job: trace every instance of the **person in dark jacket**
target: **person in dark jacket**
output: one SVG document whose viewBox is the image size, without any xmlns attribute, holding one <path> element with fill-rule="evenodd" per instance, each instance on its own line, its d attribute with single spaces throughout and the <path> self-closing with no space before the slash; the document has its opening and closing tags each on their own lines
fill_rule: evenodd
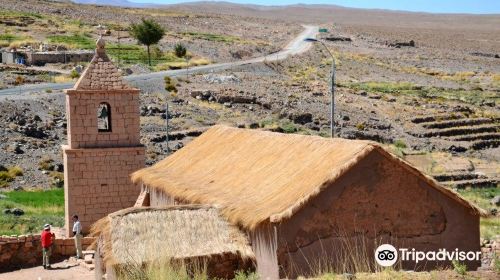
<svg viewBox="0 0 500 280">
<path fill-rule="evenodd" d="M 50 263 L 49 259 L 51 254 L 51 250 L 53 242 L 53 240 L 55 237 L 54 232 L 53 234 L 50 230 L 50 226 L 49 224 L 45 224 L 43 230 L 41 234 L 42 254 L 43 254 L 43 265 L 44 269 L 50 269 Z"/>
</svg>

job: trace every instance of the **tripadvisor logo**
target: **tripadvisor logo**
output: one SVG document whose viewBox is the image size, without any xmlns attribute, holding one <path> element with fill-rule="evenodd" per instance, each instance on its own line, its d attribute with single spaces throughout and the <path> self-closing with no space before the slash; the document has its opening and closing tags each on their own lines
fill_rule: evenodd
<svg viewBox="0 0 500 280">
<path fill-rule="evenodd" d="M 396 249 L 396 248 L 389 244 L 382 244 L 376 249 L 375 254 L 375 259 L 378 264 L 385 267 L 391 266 L 395 264 L 398 258 L 398 253 Z"/>
<path fill-rule="evenodd" d="M 461 261 L 479 261 L 481 257 L 481 252 L 467 251 L 469 252 L 461 251 L 457 249 L 451 251 L 444 249 L 440 249 L 438 252 L 434 251 L 418 251 L 414 249 L 400 248 L 399 251 L 393 246 L 389 244 L 381 244 L 375 251 L 375 259 L 378 264 L 385 267 L 392 266 L 397 262 L 398 258 L 402 261 L 412 261 L 416 263 L 423 261 L 454 261 L 452 260 Z"/>
</svg>

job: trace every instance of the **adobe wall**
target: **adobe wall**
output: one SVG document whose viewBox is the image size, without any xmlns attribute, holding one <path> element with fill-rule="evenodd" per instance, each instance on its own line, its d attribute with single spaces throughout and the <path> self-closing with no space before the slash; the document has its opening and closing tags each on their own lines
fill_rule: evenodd
<svg viewBox="0 0 500 280">
<path fill-rule="evenodd" d="M 480 251 L 479 217 L 472 214 L 466 208 L 429 186 L 422 180 L 375 150 L 338 180 L 310 202 L 289 220 L 278 226 L 278 259 L 281 277 L 288 276 L 306 275 L 320 266 L 331 265 L 341 270 L 350 265 L 346 260 L 357 255 L 360 261 L 374 268 L 374 250 L 379 244 L 388 243 L 398 248 L 402 247 L 424 251 L 435 250 L 445 248 L 449 250 Z M 428 270 L 451 263 L 416 263 L 405 262 L 400 265 L 405 269 L 418 270 Z M 481 262 L 466 262 L 468 269 L 476 269 Z"/>
<path fill-rule="evenodd" d="M 22 268 L 37 266 L 42 264 L 42 250 L 41 246 L 40 235 L 20 235 L 18 236 L 4 236 L 0 237 L 0 272 L 4 272 Z M 57 239 L 55 240 L 51 258 L 51 262 L 61 260 L 76 255 L 74 243 L 74 239 L 70 238 L 63 239 Z M 95 238 L 87 237 L 82 238 L 82 248 L 85 250 L 91 245 Z"/>
<path fill-rule="evenodd" d="M 35 52 L 26 52 L 27 63 L 33 65 L 43 65 L 47 63 L 59 63 L 82 62 L 90 62 L 94 55 L 94 52 L 86 52 L 78 53 L 70 52 L 66 53 L 62 52 L 43 52 L 39 53 Z"/>
<path fill-rule="evenodd" d="M 68 144 L 72 149 L 83 148 L 110 147 L 129 146 L 140 146 L 140 133 L 139 90 L 114 90 L 102 91 L 66 90 L 66 106 L 68 122 L 67 128 Z M 109 104 L 111 109 L 111 132 L 99 132 L 97 114 L 99 105 L 104 102 Z"/>
<path fill-rule="evenodd" d="M 63 145 L 64 154 L 65 192 L 66 207 L 65 212 L 66 230 L 71 234 L 72 224 L 71 218 L 74 213 L 79 216 L 84 232 L 88 232 L 92 224 L 108 214 L 134 205 L 141 189 L 130 181 L 130 174 L 144 167 L 145 155 L 144 147 L 99 148 L 95 149 L 72 149 Z"/>
</svg>

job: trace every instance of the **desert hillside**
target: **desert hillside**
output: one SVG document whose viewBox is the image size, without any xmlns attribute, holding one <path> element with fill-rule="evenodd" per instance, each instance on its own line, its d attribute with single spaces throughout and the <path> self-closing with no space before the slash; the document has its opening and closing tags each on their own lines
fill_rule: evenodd
<svg viewBox="0 0 500 280">
<path fill-rule="evenodd" d="M 335 137 L 376 141 L 385 148 L 485 210 L 489 214 L 481 219 L 482 268 L 473 277 L 496 279 L 499 273 L 500 231 L 500 15 L 437 14 L 358 9 L 324 5 L 262 6 L 204 2 L 146 7 L 126 7 L 76 4 L 68 1 L 28 0 L 3 0 L 0 9 L 0 49 L 4 52 L 39 49 L 41 45 L 55 52 L 92 52 L 101 33 L 106 44 L 106 52 L 127 82 L 140 90 L 140 123 L 141 143 L 146 147 L 146 166 L 150 166 L 182 148 L 213 125 L 223 124 L 235 127 L 330 137 L 330 80 L 332 63 L 335 63 Z M 21 234 L 36 231 L 48 220 L 56 226 L 63 226 L 64 209 L 62 145 L 67 143 L 67 121 L 64 88 L 71 88 L 89 62 L 70 62 L 28 66 L 11 63 L 0 65 L 0 193 L 6 193 L 6 199 L 0 198 L 0 210 L 18 208 L 26 210 L 24 216 L 17 217 L 3 212 L 0 217 L 0 234 Z M 140 22 L 142 18 L 153 19 L 165 29 L 165 36 L 153 46 L 153 64 L 148 64 L 145 46 L 137 43 L 128 30 L 131 24 Z M 54 192 L 54 205 L 41 209 L 12 197 L 21 191 Z M 290 54 L 279 52 L 297 37 L 304 50 Z M 301 36 L 308 31 L 324 44 L 305 44 Z M 188 50 L 184 56 L 175 55 L 175 46 L 180 43 Z M 463 277 L 448 269 L 442 277 Z M 433 275 L 425 274 L 422 279 L 431 279 Z"/>
</svg>

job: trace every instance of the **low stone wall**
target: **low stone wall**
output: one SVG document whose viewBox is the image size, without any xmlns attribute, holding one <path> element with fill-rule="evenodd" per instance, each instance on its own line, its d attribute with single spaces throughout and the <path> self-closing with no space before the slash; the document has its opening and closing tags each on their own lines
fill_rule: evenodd
<svg viewBox="0 0 500 280">
<path fill-rule="evenodd" d="M 26 53 L 27 63 L 30 65 L 40 65 L 38 66 L 44 65 L 47 63 L 55 63 L 86 62 L 90 62 L 94 56 L 94 52 L 90 51 L 82 51 L 80 52 L 37 52 L 33 53 L 29 52 Z"/>
<path fill-rule="evenodd" d="M 40 235 L 21 235 L 19 236 L 4 236 L 0 237 L 0 272 L 4 272 L 27 267 L 31 267 L 41 265 L 42 261 L 42 251 Z M 76 255 L 76 252 L 73 238 L 55 239 L 52 251 L 51 262 L 58 261 Z M 90 246 L 95 238 L 87 237 L 82 238 L 82 246 L 83 250 Z"/>
</svg>

